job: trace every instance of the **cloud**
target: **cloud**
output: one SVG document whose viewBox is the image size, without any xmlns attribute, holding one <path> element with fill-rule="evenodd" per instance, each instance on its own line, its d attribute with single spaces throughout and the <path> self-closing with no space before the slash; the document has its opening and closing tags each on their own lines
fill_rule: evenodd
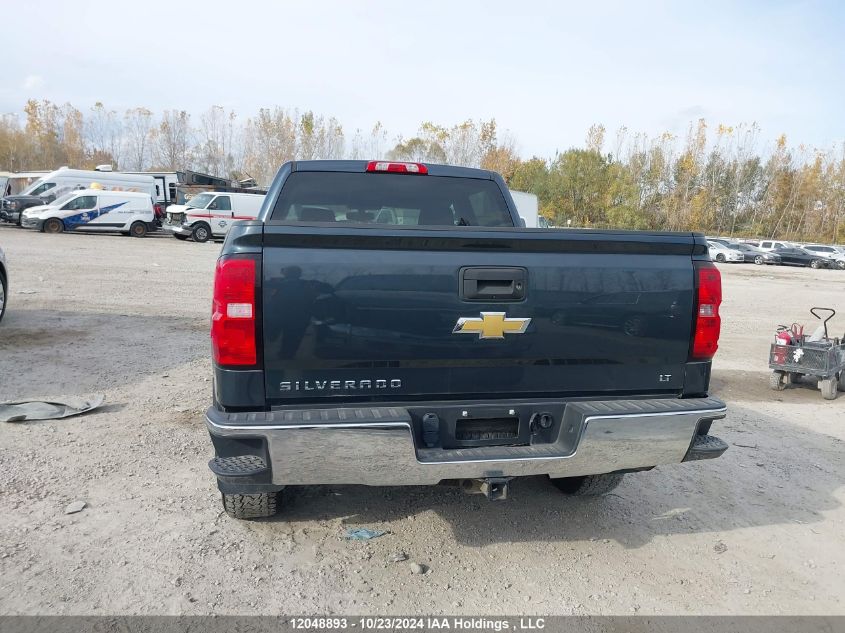
<svg viewBox="0 0 845 633">
<path fill-rule="evenodd" d="M 22 85 L 22 89 L 26 91 L 32 91 L 39 90 L 45 86 L 45 81 L 43 77 L 39 75 L 32 74 L 27 76 L 24 80 Z"/>
</svg>

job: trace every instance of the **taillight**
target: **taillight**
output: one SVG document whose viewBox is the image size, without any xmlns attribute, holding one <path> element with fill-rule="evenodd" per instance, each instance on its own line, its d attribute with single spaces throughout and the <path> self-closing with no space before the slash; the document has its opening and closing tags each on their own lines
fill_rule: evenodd
<svg viewBox="0 0 845 633">
<path fill-rule="evenodd" d="M 421 163 L 400 162 L 378 161 L 370 161 L 367 166 L 367 172 L 401 173 L 416 174 L 424 175 L 428 174 L 427 167 Z"/>
<path fill-rule="evenodd" d="M 714 356 L 717 350 L 721 323 L 719 313 L 719 309 L 722 299 L 721 277 L 719 271 L 712 262 L 695 262 L 695 267 L 697 294 L 693 341 L 692 343 L 691 358 L 695 360 L 709 360 Z"/>
<path fill-rule="evenodd" d="M 255 366 L 257 361 L 256 340 L 256 260 L 251 258 L 230 258 L 217 261 L 214 285 L 211 334 L 214 362 L 222 366 Z"/>
</svg>

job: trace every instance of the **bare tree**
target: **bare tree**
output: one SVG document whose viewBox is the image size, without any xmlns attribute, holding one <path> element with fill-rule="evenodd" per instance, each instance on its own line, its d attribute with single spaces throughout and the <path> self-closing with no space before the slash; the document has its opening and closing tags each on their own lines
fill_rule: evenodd
<svg viewBox="0 0 845 633">
<path fill-rule="evenodd" d="M 214 105 L 201 116 L 201 126 L 199 131 L 200 143 L 197 149 L 196 159 L 201 169 L 213 175 L 223 177 L 230 177 L 234 171 L 242 166 L 242 158 L 240 133 L 236 136 L 236 114 L 232 111 L 228 112 L 221 106 Z"/>
<path fill-rule="evenodd" d="M 153 121 L 153 115 L 151 111 L 143 107 L 138 107 L 126 111 L 124 118 L 126 153 L 126 166 L 132 171 L 142 171 L 148 164 L 149 151 Z"/>
<path fill-rule="evenodd" d="M 156 166 L 162 169 L 174 171 L 188 167 L 191 157 L 191 150 L 193 134 L 190 124 L 190 116 L 186 111 L 166 110 L 162 114 L 160 123 L 152 132 L 152 155 Z"/>
<path fill-rule="evenodd" d="M 96 102 L 85 121 L 84 132 L 87 147 L 92 161 L 95 165 L 108 163 L 116 167 L 120 164 L 122 152 L 122 124 L 115 111 L 106 109 L 103 103 Z"/>
<path fill-rule="evenodd" d="M 272 110 L 262 108 L 255 117 L 248 119 L 244 132 L 244 170 L 260 183 L 267 185 L 281 164 L 295 157 L 296 147 L 296 125 L 292 118 L 284 109 L 277 107 Z"/>
<path fill-rule="evenodd" d="M 370 131 L 368 135 L 358 129 L 351 140 L 351 144 L 349 155 L 351 159 L 361 160 L 365 159 L 370 160 L 383 158 L 387 149 L 387 132 L 381 122 L 377 122 Z"/>
</svg>

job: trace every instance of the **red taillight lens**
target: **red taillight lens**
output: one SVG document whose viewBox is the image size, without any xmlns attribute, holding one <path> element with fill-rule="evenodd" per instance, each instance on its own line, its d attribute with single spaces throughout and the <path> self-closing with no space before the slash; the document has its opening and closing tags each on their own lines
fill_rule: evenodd
<svg viewBox="0 0 845 633">
<path fill-rule="evenodd" d="M 697 279 L 697 296 L 694 332 L 691 355 L 693 360 L 708 360 L 714 356 L 718 348 L 721 321 L 719 314 L 719 309 L 722 299 L 721 277 L 718 269 L 710 262 L 695 262 L 695 268 Z"/>
<path fill-rule="evenodd" d="M 367 172 L 401 173 L 416 174 L 424 175 L 428 174 L 427 167 L 421 163 L 378 161 L 370 161 L 367 166 Z"/>
<path fill-rule="evenodd" d="M 222 366 L 253 366 L 257 363 L 256 341 L 256 260 L 251 258 L 231 258 L 219 260 L 216 267 L 213 300 L 211 334 L 214 362 Z"/>
</svg>

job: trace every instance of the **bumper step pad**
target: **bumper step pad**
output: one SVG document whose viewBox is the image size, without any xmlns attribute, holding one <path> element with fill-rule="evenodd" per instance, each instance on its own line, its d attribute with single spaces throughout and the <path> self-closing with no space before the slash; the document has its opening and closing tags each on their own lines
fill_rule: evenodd
<svg viewBox="0 0 845 633">
<path fill-rule="evenodd" d="M 698 460 L 718 458 L 728 449 L 728 445 L 722 440 L 714 436 L 706 435 L 696 435 L 689 450 L 683 460 L 685 462 Z"/>
<path fill-rule="evenodd" d="M 213 473 L 219 477 L 251 477 L 262 474 L 269 471 L 264 459 L 258 456 L 250 455 L 240 455 L 242 456 L 224 457 L 217 457 L 209 461 L 209 467 Z"/>
</svg>

